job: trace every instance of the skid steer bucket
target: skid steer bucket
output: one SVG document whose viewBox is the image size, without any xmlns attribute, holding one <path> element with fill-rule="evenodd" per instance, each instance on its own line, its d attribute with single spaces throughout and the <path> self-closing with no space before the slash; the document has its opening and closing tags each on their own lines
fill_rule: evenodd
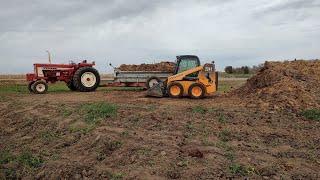
<svg viewBox="0 0 320 180">
<path fill-rule="evenodd" d="M 165 90 L 164 85 L 164 84 L 165 83 L 161 82 L 148 89 L 146 95 L 146 96 L 157 97 L 163 97 L 164 95 Z"/>
</svg>

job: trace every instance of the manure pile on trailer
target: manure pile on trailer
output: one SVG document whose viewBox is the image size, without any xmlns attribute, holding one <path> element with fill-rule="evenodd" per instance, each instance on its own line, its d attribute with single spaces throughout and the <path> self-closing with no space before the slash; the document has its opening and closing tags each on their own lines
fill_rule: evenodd
<svg viewBox="0 0 320 180">
<path fill-rule="evenodd" d="M 120 69 L 122 71 L 155 71 L 170 72 L 174 72 L 175 68 L 175 63 L 171 62 L 159 62 L 161 63 L 149 64 L 131 65 L 123 64 L 117 69 Z"/>
<path fill-rule="evenodd" d="M 295 112 L 306 109 L 320 107 L 320 61 L 318 60 L 307 61 L 303 60 L 294 60 L 296 61 L 274 62 L 265 62 L 264 67 L 254 76 L 247 81 L 245 85 L 234 91 L 230 94 L 243 98 L 247 106 L 257 106 L 263 110 L 285 110 Z"/>
</svg>

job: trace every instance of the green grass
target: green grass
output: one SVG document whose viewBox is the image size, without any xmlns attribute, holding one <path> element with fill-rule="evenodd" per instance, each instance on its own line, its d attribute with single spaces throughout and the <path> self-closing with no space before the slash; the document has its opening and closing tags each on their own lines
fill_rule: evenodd
<svg viewBox="0 0 320 180">
<path fill-rule="evenodd" d="M 128 131 L 125 131 L 121 132 L 120 136 L 124 138 L 125 138 L 129 136 L 129 132 Z"/>
<path fill-rule="evenodd" d="M 302 115 L 307 119 L 316 121 L 320 121 L 320 110 L 318 109 L 308 109 L 310 110 L 306 110 L 302 112 Z"/>
<path fill-rule="evenodd" d="M 73 111 L 74 110 L 64 104 L 61 104 L 58 109 L 58 110 L 62 115 L 64 117 L 70 117 L 68 116 L 72 115 Z"/>
<path fill-rule="evenodd" d="M 110 151 L 114 151 L 121 148 L 123 144 L 121 141 L 120 141 L 114 140 L 116 141 L 109 141 L 106 145 L 108 150 Z"/>
<path fill-rule="evenodd" d="M 17 93 L 29 93 L 29 91 L 27 85 L 28 84 L 20 84 L 10 83 L 8 84 L 4 84 L 0 85 L 0 94 Z M 48 93 L 68 92 L 71 92 L 64 82 L 58 82 L 56 83 L 49 83 L 48 86 Z M 109 92 L 112 91 L 141 91 L 144 89 L 140 87 L 100 87 L 96 90 L 99 91 Z"/>
<path fill-rule="evenodd" d="M 0 87 L 0 94 L 21 93 L 19 94 L 24 93 L 24 94 L 29 93 L 27 86 L 27 84 L 17 84 L 11 83 L 9 84 L 1 84 Z M 224 81 L 219 81 L 218 92 L 228 92 L 232 89 L 239 87 L 246 82 L 243 80 L 230 80 L 226 81 L 222 80 Z M 139 87 L 100 87 L 96 90 L 101 92 L 122 91 L 137 91 L 135 92 L 143 91 L 143 88 Z M 48 86 L 48 93 L 71 92 L 64 82 L 58 82 L 53 84 L 49 83 Z"/>
<path fill-rule="evenodd" d="M 115 116 L 117 113 L 117 107 L 116 105 L 104 102 L 100 102 L 98 103 L 94 103 L 82 105 L 81 110 L 83 114 L 84 112 L 85 122 L 86 122 L 90 124 L 94 124 L 99 122 L 103 119 Z"/>
<path fill-rule="evenodd" d="M 60 135 L 54 132 L 50 131 L 44 131 L 40 133 L 40 137 L 41 137 L 43 141 L 48 142 L 49 142 L 60 137 Z"/>
<path fill-rule="evenodd" d="M 16 158 L 8 151 L 1 151 L 0 154 L 0 165 L 6 164 L 14 160 Z"/>
<path fill-rule="evenodd" d="M 4 94 L 0 94 L 0 102 L 4 102 L 9 100 L 8 99 Z"/>
<path fill-rule="evenodd" d="M 147 147 L 143 147 L 139 149 L 138 148 L 137 152 L 139 155 L 150 156 L 152 151 L 152 148 Z"/>
<path fill-rule="evenodd" d="M 0 93 L 25 93 L 29 92 L 27 87 L 26 85 L 16 84 L 4 84 L 6 85 L 1 85 L 0 88 Z"/>
<path fill-rule="evenodd" d="M 37 168 L 41 166 L 43 162 L 43 160 L 41 158 L 34 155 L 31 152 L 27 151 L 25 152 L 24 152 L 17 157 L 17 161 L 26 166 L 33 168 Z"/>
<path fill-rule="evenodd" d="M 237 163 L 233 163 L 229 166 L 229 170 L 232 174 L 236 175 L 245 176 L 250 175 L 256 173 L 255 169 L 251 167 L 247 167 L 243 165 Z"/>
<path fill-rule="evenodd" d="M 96 125 L 94 124 L 87 125 L 87 124 L 84 126 L 78 126 L 75 124 L 71 124 L 68 129 L 70 133 L 77 133 L 86 134 L 90 132 L 91 131 L 96 128 Z"/>
<path fill-rule="evenodd" d="M 0 154 L 0 165 L 3 165 L 12 162 L 16 162 L 26 167 L 32 168 L 36 168 L 40 167 L 43 163 L 44 162 L 42 158 L 32 154 L 30 151 L 25 151 L 20 154 L 16 156 L 15 156 L 8 151 L 1 151 Z"/>
<path fill-rule="evenodd" d="M 222 93 L 224 92 L 228 92 L 232 90 L 240 87 L 244 84 L 245 84 L 246 81 L 244 80 L 227 80 L 225 81 L 219 81 L 218 88 L 218 92 Z"/>
<path fill-rule="evenodd" d="M 219 122 L 222 123 L 226 123 L 227 121 L 224 115 L 223 114 L 219 114 L 218 119 Z"/>
<path fill-rule="evenodd" d="M 231 137 L 232 135 L 230 131 L 226 129 L 222 130 L 220 133 L 219 131 L 218 137 L 221 141 L 226 142 L 231 140 Z"/>
<path fill-rule="evenodd" d="M 114 173 L 108 172 L 107 175 L 108 179 L 113 180 L 120 180 L 124 178 L 124 175 L 121 173 Z"/>
<path fill-rule="evenodd" d="M 201 106 L 196 106 L 192 108 L 192 112 L 194 113 L 198 113 L 203 114 L 207 112 L 207 109 L 205 107 Z"/>
<path fill-rule="evenodd" d="M 196 135 L 196 129 L 194 125 L 191 121 L 188 121 L 185 126 L 185 131 L 184 136 L 188 138 L 190 138 L 195 135 Z"/>
<path fill-rule="evenodd" d="M 29 93 L 29 92 L 28 88 L 26 84 L 2 84 L 4 85 L 0 85 L 0 93 L 6 94 L 11 93 Z M 48 87 L 48 92 L 65 92 L 70 91 L 66 85 L 62 82 L 57 82 L 59 83 L 49 84 Z"/>
<path fill-rule="evenodd" d="M 219 77 L 222 78 L 249 78 L 253 76 L 255 74 L 240 74 L 236 73 L 230 74 L 223 72 L 219 72 Z"/>
</svg>

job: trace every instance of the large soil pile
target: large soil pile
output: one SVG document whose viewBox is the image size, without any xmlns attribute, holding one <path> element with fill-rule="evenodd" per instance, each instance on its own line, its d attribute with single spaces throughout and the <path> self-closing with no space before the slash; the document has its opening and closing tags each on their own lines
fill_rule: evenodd
<svg viewBox="0 0 320 180">
<path fill-rule="evenodd" d="M 296 61 L 274 62 L 266 62 L 261 70 L 254 77 L 250 78 L 244 86 L 234 91 L 232 94 L 237 95 L 245 100 L 248 106 L 253 106 L 258 105 L 263 110 L 285 110 L 294 112 L 298 112 L 304 109 L 319 107 L 320 103 L 320 61 L 318 60 L 309 61 L 301 60 Z"/>
<path fill-rule="evenodd" d="M 157 71 L 170 72 L 174 72 L 175 68 L 175 63 L 171 62 L 159 62 L 161 63 L 149 64 L 131 65 L 122 64 L 118 69 L 122 71 Z"/>
</svg>

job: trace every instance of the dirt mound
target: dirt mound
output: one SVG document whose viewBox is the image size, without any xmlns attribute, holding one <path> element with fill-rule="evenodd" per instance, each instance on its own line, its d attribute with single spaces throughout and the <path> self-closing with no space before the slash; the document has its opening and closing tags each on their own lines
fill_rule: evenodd
<svg viewBox="0 0 320 180">
<path fill-rule="evenodd" d="M 130 65 L 122 64 L 118 69 L 122 71 L 157 71 L 170 72 L 174 72 L 175 68 L 175 63 L 171 62 L 163 61 L 163 62 L 152 64 L 146 64 L 134 65 Z"/>
<path fill-rule="evenodd" d="M 314 60 L 310 61 L 302 60 L 295 61 L 275 62 L 265 62 L 264 67 L 254 76 L 248 80 L 246 84 L 233 92 L 232 94 L 243 98 L 248 106 L 253 106 L 258 105 L 263 110 L 287 110 L 297 112 L 305 109 L 319 107 L 320 103 L 320 99 L 319 95 L 320 91 L 320 60 Z"/>
</svg>

